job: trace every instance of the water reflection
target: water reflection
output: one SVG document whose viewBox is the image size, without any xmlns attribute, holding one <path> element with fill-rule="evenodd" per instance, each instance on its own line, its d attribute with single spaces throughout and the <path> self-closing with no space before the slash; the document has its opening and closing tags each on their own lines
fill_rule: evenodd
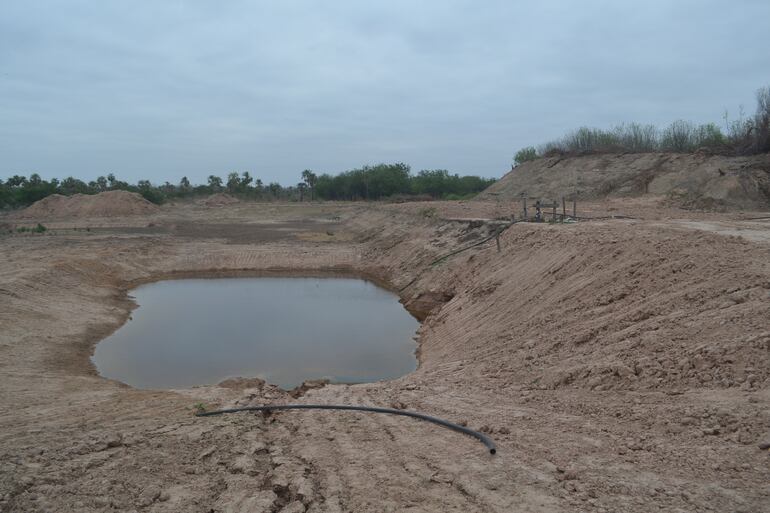
<svg viewBox="0 0 770 513">
<path fill-rule="evenodd" d="M 413 336 L 419 323 L 401 307 L 396 295 L 364 280 L 333 278 L 271 278 L 188 279 L 159 282 L 138 287 L 132 293 L 140 307 L 133 312 L 132 320 L 97 345 L 93 359 L 101 375 L 124 382 L 138 388 L 176 388 L 215 383 L 232 376 L 260 377 L 288 389 L 307 379 L 325 378 L 342 382 L 365 382 L 398 377 L 416 369 Z"/>
</svg>

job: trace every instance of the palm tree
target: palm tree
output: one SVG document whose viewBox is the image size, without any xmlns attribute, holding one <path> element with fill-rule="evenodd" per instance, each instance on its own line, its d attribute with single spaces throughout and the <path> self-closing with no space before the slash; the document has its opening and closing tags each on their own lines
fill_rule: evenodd
<svg viewBox="0 0 770 513">
<path fill-rule="evenodd" d="M 311 192 L 311 202 L 314 198 L 314 188 L 317 181 L 317 177 L 315 173 L 308 169 L 307 169 L 302 172 L 302 178 L 307 187 L 309 187 Z"/>
<path fill-rule="evenodd" d="M 222 178 L 214 175 L 210 175 L 208 178 L 208 182 L 209 188 L 212 192 L 216 192 L 220 190 L 222 186 Z"/>
<path fill-rule="evenodd" d="M 304 199 L 304 192 L 308 187 L 308 186 L 305 182 L 301 182 L 297 184 L 297 187 L 300 193 L 300 201 L 301 203 Z"/>
</svg>

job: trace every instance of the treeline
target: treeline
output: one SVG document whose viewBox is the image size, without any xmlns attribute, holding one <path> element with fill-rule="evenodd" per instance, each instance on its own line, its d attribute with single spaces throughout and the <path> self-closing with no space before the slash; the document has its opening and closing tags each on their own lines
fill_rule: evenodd
<svg viewBox="0 0 770 513">
<path fill-rule="evenodd" d="M 15 175 L 5 180 L 0 179 L 0 208 L 15 208 L 27 206 L 50 195 L 94 194 L 107 191 L 122 190 L 138 193 L 151 202 L 160 204 L 168 200 L 205 196 L 215 193 L 225 192 L 244 199 L 261 200 L 304 201 L 308 199 L 347 200 L 375 200 L 419 195 L 423 197 L 453 199 L 468 197 L 477 193 L 489 186 L 495 180 L 469 176 L 451 175 L 447 170 L 424 170 L 412 177 L 408 165 L 399 163 L 368 166 L 334 175 L 324 174 L 319 176 L 310 170 L 303 171 L 301 175 L 302 181 L 293 186 L 283 186 L 276 182 L 264 184 L 260 178 L 255 178 L 248 172 L 227 174 L 226 178 L 210 174 L 206 184 L 192 185 L 187 177 L 183 177 L 177 184 L 166 182 L 160 185 L 153 184 L 147 180 L 139 180 L 135 185 L 121 180 L 111 173 L 86 183 L 73 177 L 45 181 L 36 173 L 26 176 Z"/>
<path fill-rule="evenodd" d="M 370 200 L 415 195 L 437 199 L 463 199 L 474 195 L 494 183 L 495 179 L 487 179 L 476 176 L 462 176 L 451 174 L 446 170 L 422 170 L 413 176 L 408 165 L 401 163 L 395 164 L 382 164 L 354 169 L 335 175 L 323 174 L 317 177 L 312 185 L 315 193 L 320 199 L 337 200 Z"/>
<path fill-rule="evenodd" d="M 4 181 L 0 178 L 0 208 L 14 208 L 27 206 L 50 195 L 96 194 L 102 192 L 120 190 L 138 193 L 151 202 L 161 204 L 167 200 L 208 195 L 219 192 L 225 192 L 257 198 L 291 199 L 300 194 L 294 187 L 283 187 L 277 183 L 263 184 L 260 179 L 254 180 L 248 172 L 242 173 L 230 173 L 225 181 L 220 176 L 210 175 L 206 185 L 194 185 L 184 176 L 177 185 L 167 182 L 160 185 L 153 184 L 148 180 L 139 180 L 135 185 L 121 180 L 111 173 L 100 177 L 93 181 L 87 182 L 71 177 L 60 180 L 55 178 L 49 181 L 44 180 L 35 172 L 28 177 L 15 175 Z"/>
<path fill-rule="evenodd" d="M 723 117 L 724 131 L 719 125 L 712 123 L 697 125 L 680 119 L 661 129 L 655 126 L 635 123 L 623 124 L 608 130 L 594 128 L 582 127 L 557 140 L 546 143 L 537 148 L 532 146 L 521 149 L 513 156 L 515 165 L 542 157 L 568 154 L 575 155 L 598 153 L 616 153 L 620 152 L 635 153 L 664 151 L 682 153 L 694 152 L 703 149 L 715 154 L 730 155 L 748 155 L 770 152 L 770 87 L 765 87 L 758 90 L 756 94 L 757 104 L 755 114 L 747 117 L 741 109 L 737 119 L 730 119 L 726 110 Z"/>
</svg>

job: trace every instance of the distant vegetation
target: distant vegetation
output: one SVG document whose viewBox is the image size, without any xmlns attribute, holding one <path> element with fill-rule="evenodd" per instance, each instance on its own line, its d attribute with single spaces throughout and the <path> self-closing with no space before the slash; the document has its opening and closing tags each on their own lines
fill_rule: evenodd
<svg viewBox="0 0 770 513">
<path fill-rule="evenodd" d="M 576 155 L 598 153 L 613 153 L 618 152 L 637 153 L 662 151 L 686 153 L 704 149 L 714 154 L 733 155 L 747 155 L 770 152 L 770 87 L 763 87 L 756 92 L 757 104 L 756 111 L 753 117 L 747 117 L 741 109 L 737 118 L 731 119 L 726 110 L 723 118 L 724 132 L 719 125 L 712 123 L 697 125 L 678 119 L 662 130 L 652 125 L 633 123 L 620 125 L 610 130 L 582 127 L 558 140 L 549 142 L 538 147 L 527 147 L 520 150 L 514 155 L 514 164 L 518 165 L 542 157 L 566 154 Z"/>
<path fill-rule="evenodd" d="M 308 169 L 301 173 L 302 181 L 295 186 L 286 187 L 274 182 L 265 184 L 258 178 L 254 178 L 249 172 L 229 173 L 225 179 L 216 175 L 210 175 L 206 184 L 192 185 L 187 177 L 182 177 L 178 184 L 167 182 L 161 185 L 152 184 L 149 180 L 140 180 L 134 185 L 118 179 L 112 173 L 87 183 L 73 177 L 45 181 L 35 172 L 28 177 L 17 175 L 0 182 L 0 208 L 14 208 L 27 206 L 50 195 L 94 194 L 112 190 L 124 190 L 138 193 L 151 202 L 159 204 L 169 199 L 189 198 L 224 192 L 246 199 L 265 200 L 303 201 L 307 199 L 352 200 L 407 199 L 411 198 L 434 199 L 458 199 L 470 197 L 483 190 L 496 180 L 472 176 L 460 176 L 444 170 L 424 170 L 413 176 L 408 165 L 397 163 L 362 167 L 335 175 L 323 174 L 319 175 Z"/>
<path fill-rule="evenodd" d="M 316 193 L 321 199 L 340 200 L 373 199 L 415 195 L 437 199 L 460 199 L 470 197 L 485 189 L 496 180 L 472 176 L 460 176 L 444 170 L 422 170 L 416 175 L 411 175 L 409 166 L 401 163 L 395 164 L 381 164 L 374 166 L 366 166 L 335 175 L 323 174 L 317 177 L 315 184 Z"/>
</svg>

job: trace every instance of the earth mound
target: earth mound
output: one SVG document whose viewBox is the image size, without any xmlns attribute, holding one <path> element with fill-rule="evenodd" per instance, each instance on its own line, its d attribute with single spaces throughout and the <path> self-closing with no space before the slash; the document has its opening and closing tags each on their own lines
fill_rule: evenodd
<svg viewBox="0 0 770 513">
<path fill-rule="evenodd" d="M 59 218 L 114 217 L 151 214 L 160 211 L 157 206 L 143 198 L 140 194 L 126 191 L 108 191 L 93 195 L 76 194 L 72 196 L 66 196 L 54 194 L 36 202 L 22 211 L 19 217 L 30 218 Z"/>
<path fill-rule="evenodd" d="M 216 193 L 200 201 L 199 204 L 210 207 L 217 207 L 224 206 L 241 202 L 237 198 L 225 193 Z"/>
<path fill-rule="evenodd" d="M 679 207 L 714 210 L 724 208 L 767 208 L 770 204 L 770 154 L 747 157 L 731 157 L 702 154 L 641 153 L 637 154 L 608 154 L 577 156 L 560 156 L 536 159 L 516 167 L 479 195 L 477 199 L 514 201 L 524 196 L 541 199 L 557 199 L 563 196 L 580 199 L 639 196 L 664 196 Z"/>
</svg>

